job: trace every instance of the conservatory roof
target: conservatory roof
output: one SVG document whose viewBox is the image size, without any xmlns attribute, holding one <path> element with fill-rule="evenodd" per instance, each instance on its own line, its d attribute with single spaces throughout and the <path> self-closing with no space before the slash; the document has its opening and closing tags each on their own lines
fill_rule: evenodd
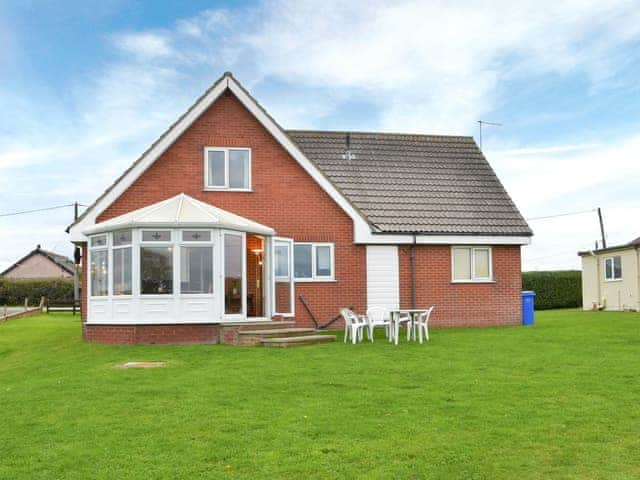
<svg viewBox="0 0 640 480">
<path fill-rule="evenodd" d="M 275 231 L 271 228 L 203 202 L 182 193 L 168 199 L 96 224 L 82 233 L 88 235 L 126 228 L 157 228 L 161 227 L 168 228 L 220 228 L 269 235 L 274 235 Z"/>
</svg>

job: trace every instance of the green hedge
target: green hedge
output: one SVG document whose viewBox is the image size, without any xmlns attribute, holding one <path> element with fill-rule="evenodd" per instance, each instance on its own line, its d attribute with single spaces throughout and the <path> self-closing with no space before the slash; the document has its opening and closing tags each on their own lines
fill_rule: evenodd
<svg viewBox="0 0 640 480">
<path fill-rule="evenodd" d="M 69 303 L 73 301 L 73 279 L 67 279 L 58 278 L 48 279 L 12 279 L 0 278 L 0 306 L 7 305 L 23 305 L 26 297 L 28 297 L 30 306 L 37 305 L 41 297 L 46 297 L 51 302 Z"/>
<path fill-rule="evenodd" d="M 540 310 L 556 308 L 562 308 L 579 307 L 582 303 L 582 294 L 581 271 L 571 270 L 566 271 L 545 271 L 523 272 L 522 277 L 522 289 L 536 292 L 535 303 L 535 309 Z"/>
</svg>

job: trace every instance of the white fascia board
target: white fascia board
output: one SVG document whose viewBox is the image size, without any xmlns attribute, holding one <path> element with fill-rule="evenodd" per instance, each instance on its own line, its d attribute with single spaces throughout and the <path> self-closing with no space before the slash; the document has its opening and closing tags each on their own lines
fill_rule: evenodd
<svg viewBox="0 0 640 480">
<path fill-rule="evenodd" d="M 112 189 L 99 200 L 81 221 L 72 226 L 69 231 L 71 242 L 86 242 L 87 238 L 83 233 L 96 223 L 97 217 L 116 200 L 153 164 L 158 157 L 164 153 L 204 111 L 224 92 L 230 80 L 226 77 L 203 98 L 155 145 L 138 161 L 124 177 L 114 185 Z"/>
<path fill-rule="evenodd" d="M 415 243 L 419 245 L 529 245 L 531 242 L 531 237 L 525 236 L 498 236 L 476 235 L 421 235 L 419 234 L 415 236 Z M 366 236 L 362 231 L 355 243 L 378 245 L 409 244 L 414 244 L 414 236 L 410 234 L 394 234 L 374 233 L 370 232 Z"/>
</svg>

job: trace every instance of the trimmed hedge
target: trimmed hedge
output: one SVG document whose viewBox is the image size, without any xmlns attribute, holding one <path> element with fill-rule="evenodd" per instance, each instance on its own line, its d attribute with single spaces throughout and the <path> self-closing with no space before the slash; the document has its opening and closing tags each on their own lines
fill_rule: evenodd
<svg viewBox="0 0 640 480">
<path fill-rule="evenodd" d="M 523 272 L 522 277 L 522 289 L 536 292 L 535 303 L 535 309 L 540 310 L 558 308 L 562 308 L 579 307 L 582 303 L 582 294 L 581 271 L 573 270 L 565 271 L 539 271 Z"/>
<path fill-rule="evenodd" d="M 30 306 L 37 305 L 43 296 L 47 298 L 53 303 L 68 303 L 73 302 L 73 280 L 60 278 L 44 279 L 14 279 L 0 278 L 0 306 L 9 305 L 23 305 L 26 297 L 28 297 Z"/>
</svg>

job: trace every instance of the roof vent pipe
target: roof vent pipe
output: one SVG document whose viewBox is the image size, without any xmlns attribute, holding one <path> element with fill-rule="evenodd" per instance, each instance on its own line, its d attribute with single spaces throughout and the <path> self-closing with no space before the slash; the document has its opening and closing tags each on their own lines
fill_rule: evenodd
<svg viewBox="0 0 640 480">
<path fill-rule="evenodd" d="M 345 152 L 342 157 L 347 160 L 351 160 L 355 158 L 355 155 L 352 153 L 351 148 L 351 136 L 350 132 L 347 132 L 345 142 L 346 140 L 346 148 Z"/>
</svg>

